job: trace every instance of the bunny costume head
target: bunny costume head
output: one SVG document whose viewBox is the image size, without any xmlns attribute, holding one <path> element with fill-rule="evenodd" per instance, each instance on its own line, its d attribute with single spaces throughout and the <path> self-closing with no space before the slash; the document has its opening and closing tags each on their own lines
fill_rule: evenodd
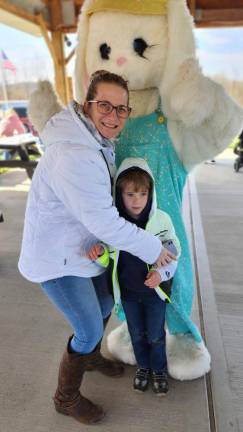
<svg viewBox="0 0 243 432">
<path fill-rule="evenodd" d="M 195 48 L 192 18 L 186 6 L 185 0 L 125 0 L 121 1 L 105 0 L 87 0 L 84 4 L 80 18 L 79 24 L 77 54 L 75 76 L 75 90 L 77 101 L 82 102 L 84 98 L 89 77 L 95 70 L 104 69 L 123 75 L 128 81 L 130 90 L 135 91 L 157 88 L 163 102 L 168 96 L 181 66 L 186 60 L 195 59 Z"/>
</svg>

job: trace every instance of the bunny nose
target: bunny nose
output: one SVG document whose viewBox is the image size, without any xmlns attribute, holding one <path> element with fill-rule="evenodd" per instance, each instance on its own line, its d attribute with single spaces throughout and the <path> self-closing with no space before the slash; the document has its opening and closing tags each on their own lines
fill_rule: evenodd
<svg viewBox="0 0 243 432">
<path fill-rule="evenodd" d="M 121 58 L 120 56 L 117 60 L 117 65 L 120 66 L 121 66 L 128 61 L 127 60 L 126 58 L 121 56 Z"/>
</svg>

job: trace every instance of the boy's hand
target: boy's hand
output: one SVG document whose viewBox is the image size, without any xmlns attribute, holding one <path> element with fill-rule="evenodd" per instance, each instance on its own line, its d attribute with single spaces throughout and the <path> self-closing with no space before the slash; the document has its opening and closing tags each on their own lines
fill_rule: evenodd
<svg viewBox="0 0 243 432">
<path fill-rule="evenodd" d="M 96 261 L 98 257 L 102 255 L 104 252 L 104 247 L 99 244 L 94 244 L 86 255 L 90 260 L 95 261 Z"/>
<path fill-rule="evenodd" d="M 161 276 L 158 271 L 153 270 L 148 273 L 146 277 L 146 281 L 143 283 L 150 288 L 154 289 L 155 288 L 161 283 Z"/>
<path fill-rule="evenodd" d="M 177 260 L 176 255 L 175 255 L 171 252 L 165 248 L 161 251 L 161 252 L 155 263 L 155 264 L 157 267 L 161 267 L 166 265 L 170 263 L 173 260 Z"/>
</svg>

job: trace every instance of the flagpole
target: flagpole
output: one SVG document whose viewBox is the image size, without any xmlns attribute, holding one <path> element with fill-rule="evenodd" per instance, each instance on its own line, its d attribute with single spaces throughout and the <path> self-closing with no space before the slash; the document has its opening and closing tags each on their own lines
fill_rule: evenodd
<svg viewBox="0 0 243 432">
<path fill-rule="evenodd" d="M 6 83 L 5 79 L 5 75 L 3 67 L 3 63 L 2 56 L 0 56 L 0 67 L 1 83 L 3 95 L 3 98 L 6 104 L 7 109 L 9 105 L 8 102 L 8 97 Z"/>
</svg>

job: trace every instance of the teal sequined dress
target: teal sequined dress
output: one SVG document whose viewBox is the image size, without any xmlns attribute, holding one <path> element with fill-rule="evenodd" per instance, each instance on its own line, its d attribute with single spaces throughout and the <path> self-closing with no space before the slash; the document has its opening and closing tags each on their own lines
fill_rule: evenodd
<svg viewBox="0 0 243 432">
<path fill-rule="evenodd" d="M 141 117 L 128 119 L 125 127 L 116 146 L 116 162 L 117 168 L 126 157 L 137 157 L 144 158 L 147 162 L 152 172 L 155 179 L 158 207 L 169 214 L 173 222 L 178 238 L 180 239 L 182 251 L 175 277 L 174 276 L 172 295 L 172 303 L 167 305 L 166 320 L 170 334 L 185 333 L 191 332 L 197 342 L 201 342 L 201 336 L 197 328 L 190 318 L 192 306 L 194 290 L 194 281 L 189 248 L 181 211 L 183 189 L 188 174 L 178 157 L 173 147 L 167 128 L 166 120 L 160 112 L 154 112 L 149 115 Z"/>
</svg>

